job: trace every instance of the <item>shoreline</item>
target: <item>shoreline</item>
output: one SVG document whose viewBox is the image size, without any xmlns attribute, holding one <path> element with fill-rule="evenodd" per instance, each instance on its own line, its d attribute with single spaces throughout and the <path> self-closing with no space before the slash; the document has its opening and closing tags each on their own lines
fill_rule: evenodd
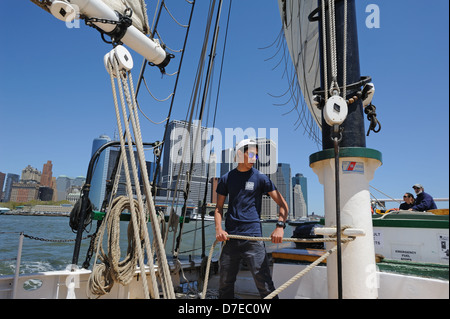
<svg viewBox="0 0 450 319">
<path fill-rule="evenodd" d="M 70 217 L 70 212 L 38 212 L 18 211 L 10 211 L 8 212 L 2 212 L 0 215 L 10 215 L 29 216 L 42 216 L 61 217 Z"/>
</svg>

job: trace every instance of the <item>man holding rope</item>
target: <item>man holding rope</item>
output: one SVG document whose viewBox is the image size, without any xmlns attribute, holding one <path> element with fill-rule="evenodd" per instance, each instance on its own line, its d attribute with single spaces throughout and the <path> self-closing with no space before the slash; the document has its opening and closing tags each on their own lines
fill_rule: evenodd
<svg viewBox="0 0 450 319">
<path fill-rule="evenodd" d="M 262 298 L 268 295 L 275 290 L 270 270 L 264 242 L 260 241 L 237 239 L 229 239 L 227 234 L 254 237 L 262 237 L 262 229 L 260 219 L 261 213 L 262 195 L 267 194 L 279 205 L 279 216 L 275 230 L 271 233 L 272 243 L 281 243 L 283 239 L 285 224 L 288 214 L 288 208 L 285 200 L 268 177 L 252 167 L 258 158 L 258 145 L 254 139 L 245 139 L 236 145 L 236 159 L 238 166 L 220 178 L 216 191 L 218 195 L 215 214 L 216 240 L 227 242 L 223 247 L 219 262 L 220 281 L 219 290 L 219 299 L 234 299 L 234 287 L 241 260 L 245 260 L 253 276 L 257 288 Z M 225 231 L 222 227 L 223 213 L 223 205 L 228 194 L 229 198 L 228 209 L 225 220 Z"/>
</svg>

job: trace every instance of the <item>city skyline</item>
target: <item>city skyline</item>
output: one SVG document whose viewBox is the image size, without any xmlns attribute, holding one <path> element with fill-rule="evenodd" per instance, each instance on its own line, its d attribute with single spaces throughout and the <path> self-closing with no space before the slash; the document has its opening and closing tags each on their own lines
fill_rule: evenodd
<svg viewBox="0 0 450 319">
<path fill-rule="evenodd" d="M 268 175 L 280 189 L 280 191 L 287 201 L 290 209 L 294 207 L 293 202 L 294 195 L 292 185 L 292 180 L 294 177 L 290 171 L 290 163 L 278 163 L 276 156 L 278 151 L 276 143 L 270 139 L 263 137 L 256 138 L 260 151 L 260 158 L 254 167 L 258 169 L 263 173 Z M 207 173 L 209 179 L 220 177 L 224 171 L 223 166 L 229 171 L 237 166 L 234 160 L 234 149 L 230 148 L 219 150 L 221 154 L 220 159 L 227 157 L 226 161 L 217 161 L 217 156 L 212 152 L 214 159 L 210 161 L 215 164 L 215 168 L 209 167 L 208 173 L 205 159 L 201 154 L 207 144 L 205 140 L 200 151 L 190 155 L 196 158 L 201 162 L 193 164 L 200 172 L 193 175 L 192 183 L 196 186 L 191 186 L 189 198 L 195 203 L 203 198 L 203 190 L 207 183 L 207 200 L 211 198 L 211 182 L 206 183 Z M 94 206 L 98 209 L 101 207 L 105 194 L 106 182 L 110 175 L 118 154 L 113 148 L 107 148 L 101 153 L 92 177 L 91 187 L 89 196 Z M 177 164 L 172 162 L 172 155 L 175 151 L 178 155 L 181 148 L 173 142 L 175 139 L 179 144 L 186 138 L 188 133 L 181 131 L 177 133 L 177 128 L 185 127 L 187 122 L 175 120 L 170 123 L 170 128 L 168 136 L 172 137 L 172 143 L 169 138 L 166 143 L 170 149 L 163 154 L 162 168 L 160 177 L 162 181 L 161 186 L 167 188 L 163 181 L 169 179 L 169 171 L 176 172 Z M 59 175 L 56 179 L 57 196 L 59 200 L 63 193 L 67 194 L 66 190 L 70 188 L 71 184 L 70 180 L 74 180 L 77 178 L 70 178 L 64 175 Z M 278 210 L 275 205 L 271 202 L 270 198 L 266 198 L 263 204 L 263 210 L 267 212 L 264 217 L 269 218 L 275 218 Z M 111 141 L 110 137 L 104 134 L 93 139 L 92 144 L 92 155 L 104 144 Z M 51 176 L 51 172 L 52 163 L 49 159 L 44 165 L 42 171 L 48 169 Z M 31 170 L 40 176 L 41 172 L 28 165 L 26 169 Z M 303 209 L 301 215 L 306 216 L 308 213 L 307 209 Z M 177 189 L 183 189 L 184 185 L 180 184 Z M 305 191 L 304 196 L 300 196 L 300 200 L 307 196 Z M 202 130 L 207 131 L 207 127 L 202 127 Z M 122 184 L 124 181 L 123 175 L 121 176 Z M 218 177 L 216 172 L 222 172 Z M 111 154 L 115 154 L 110 161 Z M 192 133 L 189 138 L 192 142 Z M 153 162 L 147 161 L 150 166 Z M 171 135 L 172 129 L 175 134 Z M 293 209 L 290 214 L 294 214 Z M 195 132 L 196 126 L 193 127 Z"/>
</svg>

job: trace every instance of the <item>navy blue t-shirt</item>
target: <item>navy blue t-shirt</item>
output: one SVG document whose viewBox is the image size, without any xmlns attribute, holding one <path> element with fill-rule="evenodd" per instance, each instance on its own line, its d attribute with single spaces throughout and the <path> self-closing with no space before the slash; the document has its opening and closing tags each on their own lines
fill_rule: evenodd
<svg viewBox="0 0 450 319">
<path fill-rule="evenodd" d="M 267 176 L 256 169 L 252 167 L 249 171 L 243 172 L 234 169 L 221 177 L 218 183 L 216 191 L 219 194 L 225 196 L 229 195 L 229 201 L 227 213 L 225 219 L 225 231 L 230 234 L 234 235 L 253 236 L 259 237 L 262 236 L 261 225 L 260 221 L 262 200 L 263 195 L 276 189 L 273 183 Z"/>
</svg>

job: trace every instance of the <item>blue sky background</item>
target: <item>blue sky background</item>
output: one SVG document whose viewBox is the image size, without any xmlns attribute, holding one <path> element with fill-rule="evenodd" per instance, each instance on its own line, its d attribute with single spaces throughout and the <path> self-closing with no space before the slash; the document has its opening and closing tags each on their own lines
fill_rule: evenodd
<svg viewBox="0 0 450 319">
<path fill-rule="evenodd" d="M 112 47 L 101 40 L 99 33 L 82 22 L 80 28 L 71 29 L 29 1 L 6 1 L 0 13 L 0 28 L 4 30 L 0 53 L 0 121 L 1 125 L 0 172 L 19 174 L 28 164 L 39 169 L 50 159 L 53 163 L 53 176 L 66 175 L 73 177 L 85 175 L 91 154 L 92 140 L 102 134 L 114 135 L 116 127 L 109 76 L 103 65 L 103 57 Z M 383 128 L 379 134 L 370 133 L 366 145 L 383 153 L 383 164 L 376 172 L 371 185 L 392 197 L 399 198 L 416 183 L 422 183 L 427 191 L 436 198 L 449 197 L 449 33 L 448 0 L 421 1 L 417 0 L 357 0 L 361 73 L 372 77 L 377 90 L 373 101 Z M 278 161 L 291 164 L 292 174 L 301 173 L 308 178 L 309 213 L 323 214 L 323 189 L 309 165 L 309 155 L 321 150 L 300 128 L 296 129 L 296 113 L 290 111 L 294 105 L 274 106 L 287 100 L 270 96 L 283 94 L 289 86 L 283 74 L 283 65 L 275 68 L 279 58 L 269 59 L 277 52 L 275 47 L 263 49 L 275 41 L 281 29 L 281 22 L 277 0 L 234 0 L 233 4 L 216 122 L 216 126 L 223 134 L 226 128 L 278 128 Z M 202 42 L 208 1 L 197 1 L 191 33 L 175 103 L 172 119 L 185 119 Z M 156 68 L 147 67 L 145 78 L 152 92 L 160 98 L 167 97 L 173 86 L 174 77 L 162 77 Z M 143 86 L 139 95 L 139 103 L 148 117 L 158 122 L 166 117 L 169 104 L 154 102 Z M 165 15 L 159 29 L 170 48 L 179 49 L 184 31 Z M 141 117 L 144 141 L 162 140 L 163 126 L 153 124 Z M 380 29 L 370 29 L 365 26 L 366 6 L 375 3 L 380 9 Z M 183 1 L 167 1 L 168 6 L 182 23 L 187 23 L 189 6 Z M 137 80 L 143 59 L 132 51 L 134 62 L 134 79 Z M 221 37 L 224 35 L 228 4 L 225 0 L 222 18 Z M 222 52 L 219 44 L 216 71 L 218 75 Z M 148 6 L 148 15 L 153 18 L 153 5 Z M 175 63 L 167 68 L 168 73 L 174 72 Z M 438 203 L 438 207 L 448 207 L 448 202 Z M 371 189 L 378 198 L 387 197 Z M 214 89 L 212 107 L 217 93 Z"/>
</svg>

